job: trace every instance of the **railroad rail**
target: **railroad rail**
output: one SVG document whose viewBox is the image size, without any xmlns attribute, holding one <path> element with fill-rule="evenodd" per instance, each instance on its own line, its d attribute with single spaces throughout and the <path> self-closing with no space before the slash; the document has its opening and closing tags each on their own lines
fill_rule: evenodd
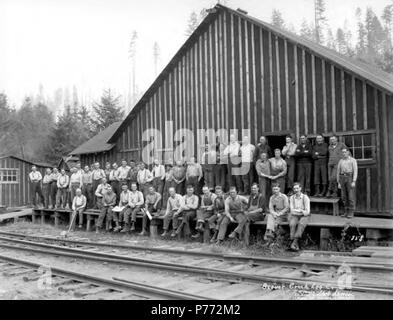
<svg viewBox="0 0 393 320">
<path fill-rule="evenodd" d="M 325 263 L 317 262 L 313 265 L 318 265 L 319 269 L 311 268 L 305 264 L 303 260 L 297 261 L 295 266 L 287 263 L 293 259 L 280 259 L 252 257 L 229 256 L 205 252 L 184 251 L 180 250 L 146 247 L 142 250 L 140 246 L 117 245 L 68 240 L 37 236 L 13 234 L 8 237 L 0 237 L 0 247 L 6 249 L 27 251 L 39 254 L 45 254 L 117 264 L 178 272 L 208 276 L 222 279 L 258 283 L 265 283 L 286 285 L 290 284 L 305 288 L 311 284 L 334 290 L 340 289 L 336 282 L 332 281 L 336 271 L 331 269 L 332 263 Z M 352 285 L 351 291 L 393 295 L 393 287 L 389 286 L 370 283 Z M 392 271 L 391 266 L 363 265 L 367 270 Z M 129 251 L 136 248 L 144 255 L 156 253 L 155 259 L 148 259 L 144 256 L 131 256 Z M 104 247 L 112 251 L 116 248 L 124 251 L 116 253 L 96 252 Z M 48 244 L 42 241 L 52 241 L 61 245 Z M 68 247 L 72 244 L 81 246 L 81 248 Z M 157 259 L 157 254 L 164 254 L 163 258 Z M 175 259 L 175 262 L 167 262 L 171 258 Z M 32 241 L 33 238 L 42 242 Z M 19 238 L 29 239 L 31 240 L 23 240 Z M 271 266 L 274 260 L 275 266 Z"/>
<path fill-rule="evenodd" d="M 171 299 L 194 300 L 207 300 L 207 297 L 172 290 L 149 285 L 133 281 L 124 281 L 93 276 L 79 272 L 75 272 L 52 266 L 45 265 L 45 267 L 50 269 L 52 275 L 53 286 L 58 287 L 58 290 L 65 292 L 72 291 L 76 297 L 87 297 L 96 296 L 102 294 L 106 294 L 113 298 L 113 294 L 117 295 L 117 298 L 134 299 Z M 3 275 L 10 276 L 23 276 L 23 281 L 34 281 L 39 279 L 40 275 L 38 271 L 43 265 L 29 260 L 16 258 L 5 255 L 0 255 L 0 263 Z"/>
</svg>

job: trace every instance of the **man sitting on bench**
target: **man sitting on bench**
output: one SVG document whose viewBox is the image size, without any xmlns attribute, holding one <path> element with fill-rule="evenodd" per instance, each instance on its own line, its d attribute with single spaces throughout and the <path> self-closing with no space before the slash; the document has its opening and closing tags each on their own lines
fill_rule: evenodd
<svg viewBox="0 0 393 320">
<path fill-rule="evenodd" d="M 198 207 L 199 202 L 199 198 L 194 193 L 194 188 L 192 185 L 188 185 L 186 192 L 186 195 L 183 196 L 183 203 L 179 210 L 173 215 L 173 229 L 178 223 L 178 218 L 181 213 L 182 217 L 182 221 L 178 228 L 171 235 L 171 237 L 175 237 L 175 236 L 180 234 L 184 227 L 184 233 L 186 238 L 190 237 L 191 232 L 190 227 L 190 223 L 196 216 L 196 210 Z"/>
<path fill-rule="evenodd" d="M 289 201 L 287 196 L 283 193 L 281 193 L 281 189 L 279 184 L 274 184 L 272 188 L 273 195 L 270 197 L 269 206 L 269 212 L 267 215 L 267 223 L 266 232 L 264 238 L 265 241 L 270 241 L 274 239 L 277 226 L 281 223 L 288 221 Z"/>
<path fill-rule="evenodd" d="M 264 216 L 263 212 L 265 209 L 265 196 L 259 193 L 259 188 L 258 184 L 254 183 L 251 188 L 251 194 L 248 200 L 248 205 L 246 211 L 244 212 L 245 218 L 240 222 L 238 226 L 229 236 L 230 239 L 233 239 L 237 237 L 240 237 L 245 228 L 246 224 L 253 222 L 264 220 Z"/>
<path fill-rule="evenodd" d="M 210 241 L 212 243 L 216 242 L 220 224 L 224 217 L 225 207 L 225 195 L 223 191 L 221 186 L 217 186 L 215 187 L 215 191 L 216 197 L 213 206 L 214 213 L 208 220 L 208 222 L 210 230 L 214 230 L 214 233 Z"/>
<path fill-rule="evenodd" d="M 150 186 L 147 194 L 145 198 L 145 205 L 143 209 L 142 210 L 143 214 L 142 225 L 142 232 L 139 234 L 143 236 L 147 234 L 146 229 L 147 231 L 147 226 L 149 219 L 147 214 L 146 211 L 150 213 L 152 216 L 157 214 L 161 208 L 161 201 L 162 197 L 160 193 L 156 192 L 156 190 L 154 186 Z"/>
<path fill-rule="evenodd" d="M 245 209 L 248 204 L 248 199 L 245 197 L 237 194 L 237 190 L 236 187 L 231 187 L 229 191 L 229 197 L 225 201 L 225 208 L 224 217 L 219 226 L 219 231 L 217 239 L 217 244 L 220 244 L 224 240 L 228 226 L 231 221 L 233 223 L 238 222 L 238 225 L 246 218 L 244 214 Z M 239 233 L 241 232 L 239 226 L 234 230 Z"/>
<path fill-rule="evenodd" d="M 137 185 L 135 182 L 131 183 L 131 191 L 129 194 L 128 206 L 124 212 L 124 221 L 125 225 L 123 230 L 121 230 L 122 233 L 126 233 L 135 230 L 136 215 L 140 210 L 144 203 L 144 197 L 142 192 L 137 190 Z M 131 224 L 131 229 L 130 226 L 130 222 Z"/>
<path fill-rule="evenodd" d="M 203 194 L 201 198 L 201 205 L 199 209 L 198 211 L 197 209 L 197 223 L 196 228 L 195 228 L 197 232 L 196 234 L 191 237 L 195 239 L 201 238 L 200 237 L 203 232 L 204 232 L 205 228 L 206 220 L 213 216 L 214 212 L 214 202 L 216 198 L 215 194 L 211 192 L 209 186 L 204 186 L 202 190 Z"/>
<path fill-rule="evenodd" d="M 310 201 L 309 197 L 301 192 L 302 190 L 300 183 L 295 183 L 293 187 L 294 194 L 290 197 L 289 201 L 290 207 L 290 215 L 289 219 L 290 233 L 291 244 L 290 248 L 295 251 L 299 251 L 299 247 L 298 240 L 301 238 L 310 218 Z"/>
<path fill-rule="evenodd" d="M 163 228 L 164 232 L 160 235 L 163 237 L 167 236 L 169 228 L 170 221 L 172 221 L 172 226 L 174 230 L 177 228 L 177 218 L 175 221 L 174 216 L 174 214 L 178 212 L 181 207 L 183 203 L 183 197 L 179 194 L 176 193 L 176 191 L 175 187 L 170 187 L 168 191 L 169 191 L 169 197 L 167 202 L 167 206 L 163 221 Z"/>
<path fill-rule="evenodd" d="M 108 227 L 107 231 L 108 231 L 112 228 L 111 226 L 112 214 L 112 210 L 116 204 L 116 195 L 113 191 L 112 186 L 110 186 L 104 194 L 102 198 L 102 205 L 100 214 L 98 218 L 96 229 L 96 233 L 99 233 L 102 228 L 104 219 L 106 218 L 108 222 Z"/>
</svg>

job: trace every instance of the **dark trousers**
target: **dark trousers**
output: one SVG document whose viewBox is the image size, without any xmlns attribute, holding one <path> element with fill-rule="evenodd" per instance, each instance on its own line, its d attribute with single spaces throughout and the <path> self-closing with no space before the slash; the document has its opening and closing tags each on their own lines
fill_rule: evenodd
<svg viewBox="0 0 393 320">
<path fill-rule="evenodd" d="M 269 199 L 270 197 L 270 179 L 262 177 L 259 177 L 259 190 L 262 195 L 265 199 Z"/>
<path fill-rule="evenodd" d="M 186 181 L 186 189 L 189 185 L 193 186 L 194 190 L 195 195 L 196 194 L 199 194 L 199 184 L 198 177 L 196 176 L 190 176 Z"/>
<path fill-rule="evenodd" d="M 227 169 L 227 165 L 223 164 L 218 164 L 214 166 L 214 170 L 213 170 L 215 177 L 215 184 L 221 186 L 224 191 L 226 190 L 226 185 Z"/>
<path fill-rule="evenodd" d="M 310 193 L 311 189 L 310 185 L 311 181 L 311 176 L 312 164 L 309 162 L 298 162 L 297 167 L 297 179 L 298 181 L 301 185 L 304 191 Z"/>
<path fill-rule="evenodd" d="M 353 180 L 353 175 L 341 175 L 339 176 L 339 180 L 341 187 L 341 197 L 344 204 L 344 207 L 346 211 L 348 210 L 352 214 L 355 208 L 355 188 L 352 187 L 351 184 Z"/>
<path fill-rule="evenodd" d="M 189 236 L 191 234 L 190 223 L 196 216 L 196 210 L 185 210 L 187 211 L 182 211 L 179 215 L 179 216 L 173 218 L 173 227 L 175 230 L 176 226 L 178 232 L 182 232 L 180 231 L 184 230 L 184 234 L 185 236 Z M 178 224 L 178 219 L 181 214 L 182 218 L 182 221 L 180 225 L 178 227 L 177 226 Z"/>
<path fill-rule="evenodd" d="M 51 181 L 50 188 L 50 194 L 51 204 L 54 208 L 56 206 L 56 202 L 57 188 L 58 190 L 57 185 L 57 181 L 53 181 L 52 183 Z"/>
<path fill-rule="evenodd" d="M 286 159 L 285 160 L 287 164 L 287 168 L 286 185 L 288 190 L 292 190 L 294 182 L 295 176 L 295 159 L 292 157 Z M 283 188 L 282 191 L 283 192 L 284 192 Z"/>
<path fill-rule="evenodd" d="M 65 208 L 67 199 L 67 192 L 68 188 L 59 188 L 57 189 L 56 200 L 56 207 L 58 208 L 63 207 L 61 208 Z"/>
<path fill-rule="evenodd" d="M 37 205 L 37 201 L 36 196 L 38 195 L 40 199 L 39 201 L 42 203 L 44 203 L 44 199 L 40 182 L 31 182 L 30 186 L 30 190 L 31 196 L 32 205 L 35 206 Z"/>
<path fill-rule="evenodd" d="M 120 198 L 119 187 L 119 181 L 115 180 L 113 180 L 109 182 L 112 188 L 112 189 L 116 195 L 117 202 Z"/>
<path fill-rule="evenodd" d="M 82 192 L 83 194 L 86 198 L 87 203 L 86 206 L 88 208 L 93 208 L 93 199 L 92 184 L 84 184 L 82 188 Z"/>
<path fill-rule="evenodd" d="M 309 221 L 310 216 L 304 217 L 306 216 L 300 216 L 292 215 L 289 217 L 290 237 L 291 240 L 295 239 L 299 239 L 301 238 L 306 227 Z"/>
<path fill-rule="evenodd" d="M 211 167 L 205 168 L 203 169 L 204 183 L 205 185 L 209 187 L 210 190 L 214 189 L 215 185 L 215 175 L 213 170 L 213 166 L 209 166 Z"/>
<path fill-rule="evenodd" d="M 217 239 L 220 240 L 224 240 L 227 230 L 228 226 L 231 222 L 229 218 L 226 216 L 224 216 L 219 226 L 219 231 Z M 240 234 L 242 230 L 239 226 L 246 218 L 246 216 L 241 212 L 237 213 L 231 213 L 231 215 L 238 223 L 238 227 L 235 230 L 235 232 L 237 232 Z"/>
<path fill-rule="evenodd" d="M 264 215 L 261 213 L 253 213 L 245 212 L 245 219 L 243 219 L 240 221 L 236 230 L 240 236 L 246 225 L 247 224 L 252 223 L 258 221 L 263 221 L 264 219 Z"/>
<path fill-rule="evenodd" d="M 337 164 L 329 164 L 328 167 L 328 172 L 329 186 L 329 190 L 334 192 L 337 193 Z"/>
<path fill-rule="evenodd" d="M 153 182 L 153 187 L 155 188 L 156 192 L 157 192 L 162 195 L 164 184 L 164 180 L 163 180 L 159 177 L 155 178 L 154 178 L 152 182 Z"/>
<path fill-rule="evenodd" d="M 121 212 L 120 215 L 120 221 L 124 221 L 127 225 L 128 224 L 131 222 L 136 222 L 137 213 L 139 213 L 141 208 L 140 206 L 135 206 L 137 207 L 133 208 L 128 207 Z"/>
<path fill-rule="evenodd" d="M 208 224 L 210 229 L 213 230 L 219 230 L 219 227 L 221 223 L 224 218 L 225 217 L 223 212 L 219 213 L 215 213 L 209 218 L 208 219 Z"/>
<path fill-rule="evenodd" d="M 179 184 L 175 183 L 176 189 L 176 193 L 182 195 L 186 194 L 185 193 L 184 187 L 185 183 L 185 181 L 184 181 L 180 183 Z"/>
<path fill-rule="evenodd" d="M 42 188 L 43 195 L 44 199 L 44 208 L 48 208 L 50 203 L 50 183 L 43 183 Z"/>
<path fill-rule="evenodd" d="M 230 187 L 234 186 L 239 192 L 243 192 L 242 183 L 241 179 L 240 164 L 236 164 L 237 157 L 236 159 L 234 159 L 230 158 L 227 166 L 228 170 L 228 177 L 229 187 Z"/>
<path fill-rule="evenodd" d="M 242 174 L 243 188 L 245 193 L 247 194 L 251 194 L 251 185 L 253 184 L 254 180 L 254 163 L 242 163 L 241 167 L 242 169 Z"/>
<path fill-rule="evenodd" d="M 111 206 L 103 206 L 101 209 L 100 213 L 98 218 L 97 225 L 98 228 L 102 228 L 104 219 L 107 218 L 108 222 L 109 221 L 108 217 L 111 216 L 113 207 Z"/>
<path fill-rule="evenodd" d="M 150 221 L 146 213 L 144 213 L 142 220 L 142 231 L 146 231 L 148 226 L 150 222 Z M 159 208 L 156 208 L 156 210 L 152 204 L 149 204 L 147 208 L 147 209 L 152 216 L 156 215 L 159 210 Z"/>
<path fill-rule="evenodd" d="M 96 207 L 97 200 L 95 194 L 96 191 L 99 185 L 101 180 L 93 180 L 92 187 L 92 195 L 93 193 L 92 201 L 92 206 L 93 208 Z"/>
<path fill-rule="evenodd" d="M 327 185 L 327 165 L 326 160 L 316 160 L 314 163 L 314 184 L 317 185 L 321 185 L 319 184 L 326 185 Z"/>
</svg>

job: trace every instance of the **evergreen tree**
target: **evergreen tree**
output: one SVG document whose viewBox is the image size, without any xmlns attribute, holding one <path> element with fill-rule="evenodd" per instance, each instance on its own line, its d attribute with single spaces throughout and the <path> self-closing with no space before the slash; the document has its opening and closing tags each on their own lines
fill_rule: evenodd
<svg viewBox="0 0 393 320">
<path fill-rule="evenodd" d="M 275 8 L 272 12 L 271 22 L 273 26 L 277 27 L 281 29 L 285 29 L 285 24 L 284 20 L 280 11 L 276 9 Z"/>
<path fill-rule="evenodd" d="M 106 128 L 113 123 L 122 120 L 124 116 L 123 106 L 120 106 L 120 96 L 114 97 L 110 89 L 104 91 L 99 103 L 94 103 L 93 107 L 94 115 L 92 120 L 93 130 L 95 134 Z"/>
<path fill-rule="evenodd" d="M 324 42 L 324 30 L 326 26 L 327 22 L 327 19 L 325 13 L 326 9 L 325 2 L 324 0 L 314 0 L 315 12 L 315 41 L 319 44 L 323 44 Z"/>
<path fill-rule="evenodd" d="M 336 34 L 336 38 L 337 48 L 338 52 L 344 55 L 346 54 L 346 48 L 347 48 L 344 31 L 343 30 L 342 28 L 338 28 Z"/>
<path fill-rule="evenodd" d="M 302 37 L 308 40 L 313 41 L 314 39 L 314 33 L 312 29 L 308 23 L 307 22 L 307 21 L 303 19 L 301 26 L 300 33 L 301 37 Z"/>
<path fill-rule="evenodd" d="M 356 51 L 357 57 L 361 59 L 365 59 L 366 51 L 366 37 L 367 33 L 366 32 L 365 27 L 362 21 L 362 13 L 360 8 L 356 8 L 357 28 L 357 40 Z"/>
<path fill-rule="evenodd" d="M 191 35 L 198 26 L 199 24 L 198 16 L 197 16 L 196 12 L 192 12 L 190 15 L 187 25 L 187 28 L 185 34 L 188 38 Z"/>
</svg>

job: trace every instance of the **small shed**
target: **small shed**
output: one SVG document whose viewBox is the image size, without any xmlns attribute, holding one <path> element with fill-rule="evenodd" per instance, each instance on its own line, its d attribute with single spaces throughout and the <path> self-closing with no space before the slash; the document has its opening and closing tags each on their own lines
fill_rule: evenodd
<svg viewBox="0 0 393 320">
<path fill-rule="evenodd" d="M 28 174 L 30 173 L 32 165 L 36 165 L 38 170 L 44 175 L 45 167 L 13 155 L 7 155 L 5 156 L 0 156 L 0 207 L 4 206 L 7 207 L 18 207 L 28 205 L 30 202 L 30 185 L 28 179 Z"/>
</svg>

